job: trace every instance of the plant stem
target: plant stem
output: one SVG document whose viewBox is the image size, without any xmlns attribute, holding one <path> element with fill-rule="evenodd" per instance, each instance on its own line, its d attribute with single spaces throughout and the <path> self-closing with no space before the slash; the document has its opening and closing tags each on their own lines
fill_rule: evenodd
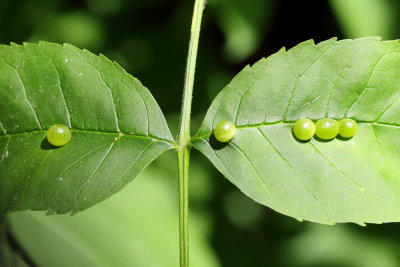
<svg viewBox="0 0 400 267">
<path fill-rule="evenodd" d="M 205 0 L 195 0 L 194 9 L 193 13 L 190 38 L 185 76 L 184 89 L 180 122 L 178 157 L 179 179 L 179 225 L 180 259 L 180 267 L 189 267 L 189 229 L 188 225 L 189 209 L 188 189 L 189 181 L 189 171 L 190 149 L 187 145 L 191 137 L 190 134 L 190 125 L 191 109 L 195 70 L 200 32 L 200 28 L 203 11 L 205 3 Z"/>
<path fill-rule="evenodd" d="M 189 205 L 188 192 L 189 168 L 190 152 L 189 148 L 185 148 L 182 150 L 178 151 L 179 182 L 179 232 L 180 254 L 180 267 L 189 267 L 189 229 L 188 220 L 189 214 L 188 203 Z"/>
<path fill-rule="evenodd" d="M 180 122 L 180 127 L 179 146 L 185 147 L 187 143 L 190 138 L 190 122 L 191 108 L 193 88 L 194 82 L 195 68 L 197 56 L 198 46 L 200 31 L 201 20 L 204 7 L 204 0 L 196 0 L 195 2 L 193 15 L 192 20 L 191 32 L 188 53 L 186 68 L 183 99 L 182 106 L 182 110 Z"/>
</svg>

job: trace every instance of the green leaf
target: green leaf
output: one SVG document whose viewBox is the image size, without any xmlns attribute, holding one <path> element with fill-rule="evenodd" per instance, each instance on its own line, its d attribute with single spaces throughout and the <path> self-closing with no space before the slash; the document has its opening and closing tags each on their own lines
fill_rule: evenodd
<svg viewBox="0 0 400 267">
<path fill-rule="evenodd" d="M 131 183 L 119 193 L 90 209 L 74 216 L 63 215 L 47 216 L 41 212 L 33 212 L 29 211 L 12 213 L 7 218 L 7 222 L 13 235 L 24 250 L 38 267 L 69 267 L 73 266 L 96 267 L 100 266 L 137 267 L 175 267 L 179 265 L 179 259 L 178 226 L 178 210 L 176 198 L 176 179 L 170 179 L 175 172 L 169 171 L 170 166 L 176 166 L 176 156 L 172 153 L 166 153 L 150 166 Z M 207 216 L 194 209 L 191 213 L 191 267 L 215 267 L 219 266 L 217 258 L 212 249 L 209 240 L 212 230 L 212 225 Z"/>
<path fill-rule="evenodd" d="M 362 39 L 337 41 L 332 39 L 316 45 L 311 41 L 302 43 L 288 51 L 283 50 L 241 71 L 213 102 L 199 131 L 192 140 L 192 144 L 209 158 L 225 176 L 251 198 L 279 212 L 296 218 L 328 224 L 337 222 L 376 223 L 400 221 L 400 119 L 400 41 L 389 41 L 381 42 L 379 38 L 364 38 Z M 300 118 L 319 119 L 324 117 L 335 118 L 351 117 L 359 123 L 358 133 L 350 140 L 335 139 L 329 142 L 322 142 L 314 139 L 305 143 L 296 141 L 291 130 L 294 121 Z M 214 127 L 220 120 L 231 120 L 237 127 L 237 136 L 225 145 L 216 143 L 211 134 Z"/>
<path fill-rule="evenodd" d="M 162 112 L 149 92 L 139 81 L 128 74 L 121 67 L 102 56 L 97 56 L 69 45 L 60 45 L 42 42 L 35 44 L 0 46 L 0 218 L 10 211 L 30 209 L 35 210 L 49 210 L 49 213 L 64 213 L 81 211 L 105 199 L 122 188 L 155 158 L 163 152 L 173 147 L 174 143 Z M 56 123 L 65 125 L 72 128 L 72 141 L 65 146 L 57 148 L 50 146 L 45 139 L 46 129 Z"/>
</svg>

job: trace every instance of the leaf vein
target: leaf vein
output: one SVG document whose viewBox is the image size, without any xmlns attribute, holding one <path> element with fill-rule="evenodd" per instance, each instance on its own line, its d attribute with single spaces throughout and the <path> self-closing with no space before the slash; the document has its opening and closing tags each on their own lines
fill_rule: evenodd
<svg viewBox="0 0 400 267">
<path fill-rule="evenodd" d="M 347 117 L 350 111 L 353 107 L 359 100 L 369 87 L 369 84 L 376 69 L 379 64 L 385 57 L 395 53 L 400 53 L 400 52 L 396 51 L 391 52 L 386 54 L 383 54 L 373 66 L 372 71 L 371 71 L 363 89 L 357 97 L 349 107 L 346 112 L 344 116 L 345 117 Z"/>
<path fill-rule="evenodd" d="M 1 156 L 0 162 L 4 160 L 7 156 L 8 152 L 8 147 L 11 137 L 12 136 L 8 136 L 5 146 L 3 150 L 2 157 Z"/>
<path fill-rule="evenodd" d="M 319 206 L 323 206 L 321 202 L 315 194 L 303 183 L 295 169 L 290 163 L 271 141 L 263 131 L 259 128 L 257 128 L 258 130 L 265 139 L 269 144 L 271 147 L 279 156 L 292 170 L 294 172 L 295 176 L 299 183 L 311 196 L 317 203 Z"/>
<path fill-rule="evenodd" d="M 313 66 L 321 59 L 323 55 L 329 51 L 331 47 L 329 47 L 329 48 L 322 52 L 320 52 L 320 55 L 316 58 L 314 62 L 307 67 L 296 79 L 295 83 L 291 91 L 291 93 L 289 97 L 288 103 L 282 117 L 284 121 L 287 117 L 287 114 L 291 106 L 292 102 L 292 101 L 297 90 L 298 85 L 300 80 L 312 66 Z"/>
<path fill-rule="evenodd" d="M 398 93 L 394 100 L 390 103 L 386 109 L 382 112 L 377 120 L 378 121 L 385 115 L 387 111 L 389 111 L 391 107 L 395 104 L 400 97 L 400 93 Z"/>
<path fill-rule="evenodd" d="M 235 119 L 235 123 L 236 125 L 239 114 L 240 108 L 242 104 L 242 102 L 244 98 L 249 92 L 250 90 L 253 86 L 255 82 L 256 78 L 253 72 L 249 69 L 249 74 L 250 72 L 253 76 L 253 78 L 251 84 L 252 85 L 247 86 L 247 87 L 244 93 L 239 97 L 239 101 L 238 106 L 236 110 Z"/>
<path fill-rule="evenodd" d="M 76 160 L 74 161 L 70 164 L 63 170 L 61 172 L 54 180 L 54 182 L 56 182 L 60 180 L 66 172 L 78 163 L 95 152 L 105 147 L 104 146 L 104 145 L 97 147 L 85 154 Z"/>
<path fill-rule="evenodd" d="M 151 139 L 156 140 L 162 142 L 166 142 L 173 146 L 174 147 L 178 145 L 175 142 L 168 139 L 165 139 L 150 135 L 144 135 L 134 134 L 122 132 L 101 131 L 95 130 L 87 130 L 75 128 L 72 128 L 71 131 L 81 133 L 105 134 L 120 134 L 118 135 L 134 138 L 140 138 Z M 9 133 L 4 135 L 0 135 L 0 139 L 2 137 L 16 136 L 14 135 L 26 134 L 39 133 L 47 131 L 48 130 L 33 130 L 29 131 L 25 131 L 14 133 Z"/>
<path fill-rule="evenodd" d="M 22 91 L 24 95 L 25 99 L 24 99 L 27 103 L 33 114 L 33 116 L 39 128 L 39 129 L 43 129 L 39 120 L 38 115 L 28 96 L 26 88 L 24 83 L 17 68 L 11 64 L 7 62 L 3 57 L 2 59 L 3 61 L 14 70 L 21 84 Z"/>
<path fill-rule="evenodd" d="M 48 57 L 51 61 L 57 75 L 59 83 L 58 84 L 59 90 L 60 88 L 61 95 L 63 99 L 66 109 L 66 114 L 68 123 L 70 124 L 67 126 L 71 128 L 72 126 L 71 118 L 70 109 L 66 100 L 66 99 L 62 86 L 61 78 L 60 73 L 52 57 L 48 56 Z"/>
<path fill-rule="evenodd" d="M 146 114 L 147 114 L 146 119 L 146 126 L 147 128 L 146 133 L 149 134 L 149 121 L 148 119 L 150 115 L 149 114 L 148 108 L 146 103 L 143 97 L 139 91 L 135 90 L 139 96 L 142 101 L 145 108 Z"/>
<path fill-rule="evenodd" d="M 125 178 L 136 164 L 142 157 L 145 152 L 154 142 L 155 141 L 150 141 L 146 146 L 141 152 L 138 157 L 134 160 L 132 164 L 124 174 L 122 175 L 121 176 L 111 188 L 109 191 L 112 192 L 114 191 L 115 187 L 117 187 L 120 182 Z"/>
<path fill-rule="evenodd" d="M 312 142 L 309 142 L 313 149 L 326 161 L 329 165 L 333 167 L 340 173 L 346 177 L 351 183 L 355 185 L 363 191 L 365 190 L 365 188 L 351 177 L 337 166 L 336 164 L 320 151 Z"/>
<path fill-rule="evenodd" d="M 109 90 L 111 95 L 113 111 L 115 119 L 117 130 L 118 131 L 120 131 L 119 122 L 119 120 L 116 108 L 115 100 L 113 90 L 111 86 L 106 82 L 103 76 L 103 75 L 97 67 L 92 64 L 90 64 L 99 74 L 99 76 L 101 80 L 106 86 Z"/>
<path fill-rule="evenodd" d="M 373 124 L 370 124 L 372 130 L 374 135 L 374 139 L 376 142 L 382 155 L 385 159 L 386 161 L 386 157 L 383 155 L 385 155 L 381 146 L 381 142 L 380 142 L 376 132 L 375 128 Z M 389 164 L 388 162 L 388 166 L 390 166 Z"/>
<path fill-rule="evenodd" d="M 101 82 L 109 89 L 111 96 L 113 110 L 114 118 L 116 125 L 116 129 L 119 133 L 120 131 L 118 114 L 117 113 L 115 101 L 112 87 L 106 82 L 103 76 L 101 71 L 91 62 L 90 62 L 83 57 L 79 54 L 74 51 L 73 52 L 76 56 L 77 54 L 77 58 L 81 60 L 83 62 L 91 66 L 99 75 Z M 123 77 L 120 79 L 123 80 Z"/>
<path fill-rule="evenodd" d="M 88 178 L 76 195 L 75 198 L 79 203 L 79 197 L 82 193 L 83 191 L 91 181 L 93 177 L 97 174 L 101 166 L 102 166 L 106 159 L 109 155 L 115 143 L 114 141 L 109 147 L 102 158 L 100 162 L 96 167 L 92 173 Z"/>
<path fill-rule="evenodd" d="M 228 170 L 230 169 L 225 166 L 227 165 L 225 165 L 223 160 L 221 160 L 220 156 L 217 154 L 215 150 L 212 150 L 212 151 L 218 159 L 220 162 L 225 171 L 228 173 L 233 177 L 234 177 L 234 176 L 230 170 Z M 202 142 L 204 142 L 208 144 L 205 140 L 201 139 L 199 140 Z"/>
<path fill-rule="evenodd" d="M 286 125 L 290 125 L 294 123 L 296 121 L 277 121 L 275 122 L 269 122 L 253 124 L 244 125 L 236 126 L 237 129 L 245 129 L 262 127 L 267 126 Z M 359 124 L 373 124 L 378 126 L 400 128 L 400 124 L 391 123 L 375 121 L 358 121 Z M 208 131 L 199 136 L 193 136 L 192 141 L 200 139 L 202 139 L 211 135 L 213 131 Z"/>
<path fill-rule="evenodd" d="M 338 75 L 338 76 L 333 86 L 330 91 L 327 103 L 327 109 L 326 107 L 325 117 L 328 117 L 329 112 L 330 108 L 331 101 L 332 99 L 333 93 L 338 83 L 341 78 L 339 74 Z"/>
<path fill-rule="evenodd" d="M 7 134 L 7 131 L 4 127 L 0 119 L 0 128 L 4 135 Z"/>
<path fill-rule="evenodd" d="M 266 182 L 261 176 L 258 171 L 255 167 L 253 163 L 248 157 L 246 153 L 237 145 L 232 142 L 231 145 L 243 154 L 246 159 L 247 160 L 261 182 L 266 191 L 270 196 L 272 199 L 273 197 L 273 196 L 269 189 L 269 187 L 266 183 Z"/>
<path fill-rule="evenodd" d="M 7 213 L 13 210 L 16 206 L 18 202 L 21 198 L 26 192 L 27 191 L 29 182 L 30 182 L 44 164 L 47 159 L 53 150 L 49 150 L 45 155 L 40 163 L 33 173 L 33 174 L 28 176 L 23 183 L 23 184 L 20 191 L 15 195 L 17 195 L 13 200 L 6 212 Z"/>
</svg>

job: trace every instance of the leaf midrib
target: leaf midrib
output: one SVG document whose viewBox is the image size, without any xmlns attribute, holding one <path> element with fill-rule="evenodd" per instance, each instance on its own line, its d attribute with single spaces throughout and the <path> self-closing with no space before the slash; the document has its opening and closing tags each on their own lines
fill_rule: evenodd
<svg viewBox="0 0 400 267">
<path fill-rule="evenodd" d="M 285 125 L 292 124 L 296 121 L 280 121 L 276 122 L 266 122 L 257 124 L 253 124 L 236 126 L 237 129 L 247 129 L 263 127 L 268 126 Z M 379 126 L 400 128 L 400 124 L 388 123 L 384 122 L 370 121 L 359 121 L 356 123 L 361 124 L 366 124 L 375 125 Z M 196 133 L 196 135 L 192 137 L 190 141 L 192 142 L 196 140 L 204 139 L 212 134 L 212 131 L 209 131 L 199 136 Z"/>
<path fill-rule="evenodd" d="M 163 142 L 167 142 L 173 146 L 177 146 L 177 145 L 174 141 L 149 135 L 143 135 L 127 133 L 123 132 L 111 131 L 88 130 L 74 128 L 69 129 L 73 132 L 83 133 L 100 134 L 110 134 L 119 135 L 119 137 L 125 136 L 127 137 L 138 138 L 151 139 Z M 0 138 L 5 137 L 10 137 L 18 135 L 28 134 L 35 133 L 44 133 L 48 130 L 41 129 L 39 130 L 24 131 L 13 133 L 9 133 L 1 135 L 0 134 Z"/>
</svg>

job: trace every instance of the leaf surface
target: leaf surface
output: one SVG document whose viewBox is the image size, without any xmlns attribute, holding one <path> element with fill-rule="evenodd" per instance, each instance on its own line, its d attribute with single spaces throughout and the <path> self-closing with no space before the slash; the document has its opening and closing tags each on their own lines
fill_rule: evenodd
<svg viewBox="0 0 400 267">
<path fill-rule="evenodd" d="M 129 182 L 146 166 L 161 153 L 173 147 L 174 143 L 162 112 L 149 92 L 139 81 L 128 74 L 121 67 L 102 56 L 97 56 L 69 45 L 60 45 L 42 42 L 38 44 L 0 46 L 0 217 L 10 211 L 30 209 L 37 210 L 49 210 L 49 213 L 63 213 L 80 211 L 89 207 L 117 192 Z M 59 148 L 52 147 L 45 139 L 46 131 L 52 124 L 65 124 L 73 130 L 71 143 Z"/>
<path fill-rule="evenodd" d="M 217 97 L 213 102 L 199 131 L 192 139 L 192 145 L 205 154 L 226 177 L 252 199 L 282 213 L 298 219 L 330 224 L 338 222 L 375 223 L 400 221 L 400 108 L 400 45 L 398 41 L 381 41 L 378 37 L 337 41 L 333 39 L 315 45 L 312 41 L 306 41 L 287 51 L 283 49 L 271 56 L 243 69 Z M 348 116 L 360 123 L 358 133 L 351 140 L 335 139 L 326 143 L 315 139 L 305 143 L 299 142 L 293 137 L 291 129 L 294 122 L 301 117 L 316 120 L 325 117 L 340 119 Z M 221 120 L 232 120 L 238 128 L 236 137 L 226 145 L 216 143 L 212 135 L 212 129 Z"/>
</svg>

